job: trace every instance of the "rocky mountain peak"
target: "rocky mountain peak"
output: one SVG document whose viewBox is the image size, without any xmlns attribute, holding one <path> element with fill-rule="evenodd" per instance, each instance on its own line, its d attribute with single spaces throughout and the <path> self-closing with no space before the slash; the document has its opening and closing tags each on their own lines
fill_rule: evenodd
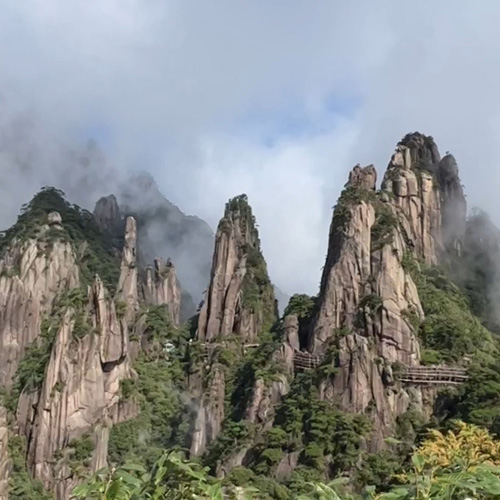
<svg viewBox="0 0 500 500">
<path fill-rule="evenodd" d="M 267 332 L 277 319 L 277 306 L 274 294 L 274 289 L 268 276 L 266 263 L 260 250 L 260 243 L 255 220 L 246 195 L 240 195 L 230 200 L 226 205 L 224 215 L 219 224 L 216 236 L 210 283 L 198 317 L 197 339 L 203 344 L 211 343 L 215 348 L 218 343 L 226 343 L 225 348 L 231 350 L 230 342 L 245 345 L 257 343 L 261 334 Z M 202 370 L 209 370 L 211 383 L 207 384 L 207 377 L 194 376 L 190 382 L 191 388 L 196 395 L 199 407 L 196 417 L 191 442 L 191 451 L 193 455 L 199 455 L 205 451 L 207 445 L 218 437 L 224 419 L 225 373 L 216 357 L 209 356 L 208 363 Z"/>
<path fill-rule="evenodd" d="M 100 198 L 95 205 L 94 214 L 94 219 L 101 230 L 114 233 L 122 220 L 119 207 L 118 202 L 115 196 L 112 194 L 108 196 Z"/>
<path fill-rule="evenodd" d="M 166 262 L 161 259 L 155 259 L 153 267 L 149 266 L 146 270 L 146 278 L 144 288 L 144 295 L 146 303 L 154 305 L 167 305 L 169 313 L 169 317 L 173 325 L 179 327 L 181 320 L 181 291 L 174 266 L 169 258 Z"/>
<path fill-rule="evenodd" d="M 219 223 L 218 229 L 224 231 L 229 231 L 234 230 L 238 242 L 242 248 L 246 245 L 249 245 L 260 252 L 260 242 L 256 225 L 255 217 L 254 217 L 246 195 L 243 194 L 229 200 L 226 204 L 224 216 Z"/>
<path fill-rule="evenodd" d="M 269 278 L 265 261 L 260 250 L 260 242 L 255 220 L 246 195 L 241 195 L 230 200 L 226 205 L 224 216 L 219 223 L 216 236 L 210 283 L 199 317 L 198 330 L 198 337 L 205 341 L 211 341 L 220 336 L 223 337 L 234 334 L 249 342 L 255 341 L 259 333 L 270 327 L 277 316 L 274 291 Z"/>
<path fill-rule="evenodd" d="M 347 185 L 371 191 L 375 191 L 377 178 L 377 173 L 373 165 L 362 167 L 358 164 L 350 172 L 348 181 Z"/>
<path fill-rule="evenodd" d="M 399 160 L 398 152 L 403 156 L 404 166 L 407 168 L 426 168 L 432 171 L 434 165 L 440 162 L 440 155 L 436 144 L 431 136 L 426 136 L 418 132 L 408 133 L 398 144 L 392 161 Z"/>
</svg>

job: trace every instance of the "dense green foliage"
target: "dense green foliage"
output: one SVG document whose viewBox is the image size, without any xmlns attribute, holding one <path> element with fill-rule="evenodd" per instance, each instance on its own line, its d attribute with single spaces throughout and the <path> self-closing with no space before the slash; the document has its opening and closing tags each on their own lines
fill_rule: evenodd
<svg viewBox="0 0 500 500">
<path fill-rule="evenodd" d="M 26 463 L 26 442 L 24 438 L 20 436 L 10 435 L 8 444 L 9 458 L 11 462 L 11 469 L 9 477 L 9 500 L 53 500 L 53 496 L 46 492 L 41 482 L 32 479 L 28 471 Z"/>
<path fill-rule="evenodd" d="M 359 457 L 362 438 L 370 430 L 369 422 L 361 415 L 354 415 L 342 412 L 330 403 L 320 400 L 315 382 L 315 373 L 304 373 L 294 378 L 290 391 L 277 408 L 273 428 L 257 436 L 256 427 L 242 419 L 241 409 L 246 403 L 238 405 L 241 400 L 246 401 L 249 395 L 243 393 L 245 388 L 252 387 L 251 380 L 247 379 L 237 387 L 233 394 L 234 411 L 226 421 L 222 433 L 211 447 L 205 461 L 214 471 L 218 461 L 223 460 L 241 447 L 251 445 L 250 460 L 245 467 L 238 467 L 231 472 L 228 481 L 238 485 L 250 484 L 259 489 L 263 498 L 292 499 L 293 495 L 304 490 L 311 479 L 318 480 L 324 477 L 325 472 L 331 477 L 347 470 L 355 464 Z M 281 460 L 290 454 L 298 454 L 298 465 L 293 474 L 282 483 L 272 479 Z M 243 368 L 248 369 L 248 361 Z"/>
<path fill-rule="evenodd" d="M 397 478 L 397 483 L 391 486 L 385 485 L 388 491 L 377 493 L 374 485 L 367 486 L 361 497 L 349 492 L 349 477 L 340 477 L 328 484 L 312 477 L 304 484 L 304 493 L 288 495 L 286 488 L 280 487 L 267 478 L 261 478 L 259 484 L 249 489 L 247 485 L 255 480 L 255 474 L 243 468 L 234 468 L 230 477 L 236 486 L 209 476 L 207 469 L 202 469 L 198 464 L 186 461 L 182 456 L 167 452 L 147 471 L 136 464 L 114 470 L 102 470 L 74 490 L 75 497 L 84 500 L 132 500 L 161 499 L 184 500 L 195 498 L 201 500 L 246 499 L 264 500 L 268 498 L 298 500 L 406 500 L 462 500 L 469 497 L 478 500 L 491 500 L 500 496 L 500 443 L 495 441 L 485 430 L 460 423 L 457 429 L 446 434 L 434 431 L 418 448 L 414 449 L 409 463 Z M 277 440 L 284 441 L 283 435 Z"/>
<path fill-rule="evenodd" d="M 457 286 L 451 282 L 444 270 L 437 267 L 428 267 L 413 260 L 410 256 L 405 256 L 404 265 L 411 274 L 417 286 L 419 295 L 425 314 L 425 320 L 420 326 L 419 335 L 424 348 L 432 350 L 438 359 L 450 362 L 463 362 L 465 358 L 481 360 L 492 360 L 498 349 L 491 334 L 471 312 L 468 300 Z"/>
<path fill-rule="evenodd" d="M 133 460 L 149 464 L 158 459 L 164 449 L 168 449 L 184 445 L 185 437 L 189 429 L 189 401 L 182 395 L 186 388 L 186 377 L 184 367 L 187 332 L 173 328 L 168 318 L 166 306 L 150 306 L 140 316 L 145 318 L 146 326 L 143 341 L 145 347 L 135 362 L 134 367 L 138 375 L 137 380 L 123 381 L 121 387 L 122 399 L 137 398 L 141 411 L 137 418 L 112 426 L 109 444 L 109 460 L 115 464 L 121 464 L 128 460 Z M 165 350 L 166 342 L 170 342 L 175 346 L 175 350 Z"/>
<path fill-rule="evenodd" d="M 284 312 L 284 316 L 292 315 L 296 315 L 299 319 L 306 318 L 310 317 L 314 311 L 315 303 L 316 303 L 315 298 L 304 294 L 296 294 L 291 297 L 287 306 Z"/>
<path fill-rule="evenodd" d="M 21 243 L 29 239 L 40 238 L 42 242 L 50 244 L 55 241 L 69 241 L 73 245 L 83 280 L 88 285 L 97 273 L 109 291 L 113 291 L 117 286 L 119 275 L 119 262 L 114 251 L 113 242 L 111 236 L 102 232 L 97 226 L 91 213 L 67 201 L 63 192 L 51 187 L 45 187 L 27 204 L 23 206 L 16 223 L 10 228 L 2 233 L 0 237 L 0 253 L 5 252 L 14 239 Z M 48 222 L 48 213 L 57 211 L 62 219 L 63 231 L 51 227 L 46 233 L 40 234 L 40 227 Z"/>
<path fill-rule="evenodd" d="M 423 348 L 424 361 L 436 363 L 443 362 L 464 364 L 468 367 L 469 381 L 456 389 L 441 391 L 435 406 L 436 417 L 442 420 L 460 418 L 466 421 L 485 426 L 496 433 L 500 433 L 500 364 L 498 360 L 499 348 L 497 339 L 482 325 L 480 320 L 472 314 L 469 301 L 462 291 L 451 282 L 444 270 L 436 267 L 428 267 L 415 261 L 411 256 L 407 255 L 404 262 L 406 269 L 410 271 L 416 283 L 426 317 L 418 329 Z"/>
<path fill-rule="evenodd" d="M 249 500 L 254 497 L 251 490 L 244 491 L 240 488 L 233 488 L 223 487 L 220 481 L 208 475 L 208 471 L 197 464 L 186 460 L 179 454 L 173 453 L 164 453 L 148 470 L 136 464 L 121 467 L 114 470 L 102 470 L 97 473 L 85 483 L 76 487 L 73 493 L 74 497 L 84 500 L 159 500 L 163 499 L 176 500 L 196 499 L 201 500 L 236 500 Z"/>
</svg>

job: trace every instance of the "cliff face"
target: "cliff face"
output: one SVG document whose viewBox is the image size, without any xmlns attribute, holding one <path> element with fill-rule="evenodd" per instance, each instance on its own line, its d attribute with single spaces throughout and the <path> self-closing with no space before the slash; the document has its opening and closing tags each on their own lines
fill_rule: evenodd
<svg viewBox="0 0 500 500">
<path fill-rule="evenodd" d="M 169 259 L 166 263 L 161 259 L 155 259 L 154 264 L 154 268 L 148 267 L 146 270 L 146 277 L 144 287 L 144 295 L 146 303 L 154 305 L 167 305 L 171 320 L 174 326 L 179 327 L 181 320 L 181 303 L 182 299 L 180 286 L 176 274 L 175 268 Z"/>
<path fill-rule="evenodd" d="M 9 386 L 27 347 L 38 337 L 43 315 L 51 309 L 54 300 L 61 292 L 79 286 L 79 272 L 71 245 L 66 241 L 59 239 L 63 232 L 60 215 L 53 212 L 47 218 L 45 223 L 33 228 L 32 237 L 15 238 L 5 250 L 4 255 L 0 262 L 0 385 Z"/>
<path fill-rule="evenodd" d="M 68 500 L 71 491 L 86 471 L 97 470 L 107 464 L 107 441 L 112 425 L 134 417 L 138 410 L 134 400 L 121 401 L 121 381 L 135 379 L 136 375 L 131 366 L 129 335 L 138 306 L 135 220 L 128 218 L 120 274 L 109 267 L 119 268 L 114 249 L 108 247 L 108 238 L 99 232 L 91 215 L 66 202 L 61 193 L 47 187 L 28 204 L 14 226 L 2 235 L 0 267 L 0 304 L 1 382 L 10 416 L 1 407 L 0 418 L 0 498 L 7 498 L 7 473 L 10 468 L 7 449 L 8 432 L 28 443 L 25 452 L 27 469 L 32 477 L 41 481 L 47 489 L 54 492 L 56 500 Z M 108 281 L 117 275 L 118 290 L 115 299 L 96 273 L 105 270 Z M 59 208 L 61 213 L 49 210 L 52 206 Z M 7 419 L 11 423 L 10 432 L 7 428 Z M 118 310 L 116 304 L 124 304 Z"/>
<path fill-rule="evenodd" d="M 111 425 L 135 416 L 137 410 L 133 403 L 124 404 L 120 403 L 120 384 L 122 380 L 133 379 L 135 375 L 130 364 L 128 334 L 136 304 L 129 302 L 123 318 L 118 318 L 113 299 L 97 276 L 86 294 L 79 287 L 71 288 L 49 313 L 50 323 L 43 328 L 42 339 L 49 356 L 43 375 L 43 382 L 39 388 L 24 388 L 20 395 L 17 411 L 17 426 L 28 439 L 28 466 L 34 478 L 42 481 L 46 488 L 55 492 L 57 500 L 67 499 L 86 467 L 95 471 L 107 464 L 107 439 Z M 137 297 L 137 282 L 130 278 L 130 271 L 135 263 L 132 249 L 135 245 L 133 229 L 134 221 L 128 220 L 127 244 L 123 252 L 128 266 L 122 266 L 119 297 Z M 87 456 L 78 465 L 78 447 L 83 442 L 90 442 L 91 448 Z"/>
<path fill-rule="evenodd" d="M 258 343 L 258 336 L 269 329 L 277 318 L 276 305 L 273 287 L 268 277 L 266 265 L 260 250 L 260 243 L 253 215 L 245 195 L 229 200 L 219 225 L 216 237 L 210 284 L 199 315 L 196 337 L 202 345 L 223 343 L 226 349 L 235 349 L 239 345 Z M 207 445 L 215 439 L 220 431 L 224 417 L 225 373 L 216 356 L 209 354 L 208 362 L 203 374 L 191 378 L 191 387 L 199 403 L 192 436 L 191 453 L 196 456 L 204 452 Z"/>
<path fill-rule="evenodd" d="M 227 204 L 224 216 L 220 221 L 216 237 L 210 284 L 199 316 L 197 337 L 201 340 L 210 342 L 217 338 L 222 339 L 233 334 L 237 335 L 242 341 L 250 343 L 255 341 L 259 333 L 271 327 L 276 315 L 274 292 L 267 273 L 267 269 L 260 250 L 260 243 L 252 212 L 245 195 L 233 199 Z"/>
<path fill-rule="evenodd" d="M 384 447 L 384 438 L 394 430 L 396 418 L 406 412 L 410 404 L 423 400 L 419 390 L 408 391 L 394 380 L 393 369 L 397 365 L 411 366 L 420 364 L 419 345 L 415 329 L 424 316 L 416 286 L 405 265 L 408 255 L 414 255 L 430 264 L 435 264 L 446 257 L 446 248 L 459 252 L 465 225 L 465 210 L 451 213 L 457 207 L 464 207 L 465 203 L 456 168 L 450 168 L 450 158 L 441 159 L 433 140 L 419 134 L 409 134 L 398 146 L 385 175 L 381 193 L 375 190 L 376 175 L 372 166 L 354 169 L 335 210 L 330 232 L 328 255 L 322 279 L 317 312 L 313 319 L 309 340 L 309 349 L 312 354 L 321 356 L 331 349 L 336 350 L 338 374 L 322 382 L 320 388 L 323 399 L 341 401 L 342 408 L 349 412 L 368 413 L 375 424 L 371 445 L 374 450 Z"/>
</svg>

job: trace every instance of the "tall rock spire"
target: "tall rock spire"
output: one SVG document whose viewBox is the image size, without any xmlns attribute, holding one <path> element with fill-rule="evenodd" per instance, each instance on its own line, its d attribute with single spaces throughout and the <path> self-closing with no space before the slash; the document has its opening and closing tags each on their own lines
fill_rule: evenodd
<svg viewBox="0 0 500 500">
<path fill-rule="evenodd" d="M 407 135 L 399 142 L 390 162 L 382 184 L 382 189 L 393 195 L 395 204 L 404 213 L 403 226 L 406 236 L 417 255 L 429 264 L 436 264 L 450 252 L 460 254 L 465 234 L 466 208 L 465 198 L 459 177 L 457 164 L 453 156 L 448 154 L 442 160 L 433 138 L 416 132 Z"/>
<path fill-rule="evenodd" d="M 219 224 L 216 237 L 210 284 L 199 315 L 197 335 L 197 340 L 203 343 L 216 345 L 227 340 L 237 338 L 239 343 L 244 344 L 257 342 L 260 333 L 267 331 L 277 319 L 277 312 L 274 290 L 267 273 L 267 267 L 261 252 L 259 238 L 254 217 L 246 196 L 241 195 L 227 202 L 224 215 Z M 199 407 L 195 419 L 191 442 L 191 454 L 195 456 L 201 455 L 220 432 L 224 418 L 225 378 L 224 368 L 213 355 L 209 355 L 205 369 L 210 373 L 209 377 L 196 374 L 190 381 L 191 389 L 195 393 Z M 226 344 L 225 349 L 232 348 Z"/>
<path fill-rule="evenodd" d="M 424 315 L 416 286 L 405 265 L 405 257 L 410 253 L 431 265 L 443 261 L 452 253 L 459 253 L 465 230 L 465 202 L 454 158 L 448 155 L 441 159 L 433 139 L 416 132 L 403 137 L 390 161 L 380 192 L 375 191 L 376 174 L 373 167 L 355 167 L 335 209 L 331 227 L 327 259 L 322 278 L 317 310 L 312 322 L 309 338 L 309 351 L 320 356 L 333 347 L 337 353 L 337 374 L 320 385 L 323 398 L 339 400 L 345 410 L 357 412 L 371 412 L 374 420 L 373 450 L 382 447 L 384 438 L 394 427 L 396 417 L 405 411 L 415 395 L 394 384 L 392 368 L 395 364 L 411 366 L 420 364 L 420 353 L 414 322 Z"/>
<path fill-rule="evenodd" d="M 340 401 L 343 408 L 348 411 L 370 413 L 374 423 L 372 449 L 383 448 L 384 438 L 394 427 L 396 417 L 408 409 L 410 398 L 405 391 L 393 385 L 392 368 L 393 364 L 414 365 L 419 363 L 420 355 L 415 329 L 407 313 L 422 317 L 423 313 L 415 284 L 403 265 L 406 246 L 401 220 L 401 211 L 386 194 L 375 192 L 375 172 L 373 166 L 362 168 L 356 165 L 335 209 L 331 227 L 327 259 L 322 278 L 317 311 L 312 323 L 308 348 L 314 355 L 322 355 L 332 348 L 337 350 L 337 375 L 321 382 L 320 391 L 324 399 Z"/>
<path fill-rule="evenodd" d="M 125 233 L 125 241 L 124 245 L 118 286 L 117 291 L 117 298 L 126 304 L 126 319 L 130 322 L 138 308 L 138 301 L 137 280 L 138 276 L 136 251 L 137 239 L 137 231 L 136 222 L 133 217 L 127 217 Z"/>
<path fill-rule="evenodd" d="M 219 224 L 216 236 L 210 283 L 205 302 L 201 308 L 198 325 L 198 339 L 205 341 L 213 341 L 217 336 L 226 337 L 232 334 L 238 335 L 245 341 L 255 341 L 259 333 L 269 328 L 277 317 L 274 291 L 267 273 L 267 267 L 260 249 L 260 242 L 251 208 L 245 194 L 231 199 L 226 205 L 225 213 Z"/>
<path fill-rule="evenodd" d="M 166 263 L 161 259 L 154 259 L 154 268 L 148 267 L 146 270 L 146 281 L 144 287 L 144 294 L 146 302 L 153 305 L 166 305 L 169 312 L 169 317 L 173 325 L 179 327 L 181 319 L 181 291 L 174 266 L 169 258 Z"/>
</svg>

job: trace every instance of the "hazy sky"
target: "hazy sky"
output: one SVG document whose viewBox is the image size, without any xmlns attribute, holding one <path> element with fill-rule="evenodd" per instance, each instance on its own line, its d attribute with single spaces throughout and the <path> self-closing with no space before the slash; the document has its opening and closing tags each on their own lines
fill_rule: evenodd
<svg viewBox="0 0 500 500">
<path fill-rule="evenodd" d="M 247 192 L 259 223 L 263 247 L 273 280 L 289 294 L 297 291 L 316 292 L 325 255 L 331 210 L 353 164 L 375 163 L 381 176 L 397 141 L 407 132 L 418 130 L 434 137 L 443 154 L 448 150 L 456 155 L 471 205 L 480 204 L 499 222 L 500 171 L 497 156 L 500 133 L 500 33 L 498 26 L 500 3 L 496 0 L 418 0 L 348 0 L 3 0 L 0 4 L 0 126 L 5 125 L 0 151 L 0 223 L 7 223 L 37 188 L 44 184 L 70 181 L 62 175 L 57 143 L 80 143 L 93 136 L 102 146 L 111 164 L 119 171 L 138 169 L 151 171 L 165 195 L 188 213 L 200 215 L 215 227 L 228 197 Z M 28 182 L 10 162 L 12 150 L 32 168 Z M 95 189 L 81 188 L 82 199 L 90 199 L 111 189 L 99 182 Z"/>
</svg>

